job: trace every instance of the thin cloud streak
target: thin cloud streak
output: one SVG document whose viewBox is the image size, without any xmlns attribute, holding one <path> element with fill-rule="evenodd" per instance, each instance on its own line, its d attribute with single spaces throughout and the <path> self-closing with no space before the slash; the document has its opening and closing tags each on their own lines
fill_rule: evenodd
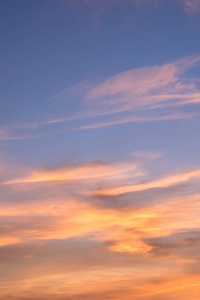
<svg viewBox="0 0 200 300">
<path fill-rule="evenodd" d="M 179 113 L 175 113 L 170 115 L 162 116 L 142 117 L 139 116 L 127 117 L 123 119 L 116 120 L 102 123 L 97 124 L 87 125 L 75 128 L 73 129 L 76 130 L 88 130 L 93 129 L 106 127 L 121 124 L 131 123 L 136 122 L 134 123 L 141 122 L 154 122 L 163 121 L 176 120 L 189 119 L 199 114 L 193 113 L 195 114 Z"/>
<path fill-rule="evenodd" d="M 63 181 L 67 182 L 80 181 L 103 180 L 108 180 L 108 178 L 113 178 L 110 180 L 117 180 L 125 178 L 130 178 L 144 175 L 144 172 L 141 171 L 139 166 L 135 162 L 131 163 L 119 163 L 113 164 L 109 163 L 93 162 L 95 163 L 86 164 L 82 166 L 73 166 L 52 171 L 44 172 L 38 172 L 36 171 L 31 175 L 23 178 L 15 179 L 6 182 L 2 182 L 1 185 L 22 184 L 28 183 L 49 182 Z"/>
<path fill-rule="evenodd" d="M 18 140 L 22 140 L 36 138 L 44 136 L 44 134 L 32 135 L 24 135 L 18 136 L 20 135 L 13 135 L 15 134 L 11 135 L 10 133 L 4 132 L 2 133 L 1 131 L 0 136 L 0 141 L 7 141 Z"/>
<path fill-rule="evenodd" d="M 17 74 L 15 70 L 4 60 L 0 57 L 1 62 L 10 69 L 13 73 L 14 74 L 16 75 L 21 82 L 25 84 L 25 81 L 18 75 L 20 74 Z"/>
</svg>

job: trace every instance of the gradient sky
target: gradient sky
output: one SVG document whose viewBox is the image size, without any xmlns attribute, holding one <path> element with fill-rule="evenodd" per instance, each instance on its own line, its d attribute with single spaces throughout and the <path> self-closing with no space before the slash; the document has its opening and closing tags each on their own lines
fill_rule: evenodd
<svg viewBox="0 0 200 300">
<path fill-rule="evenodd" d="M 0 125 L 0 300 L 178 300 L 200 300 L 200 144 L 199 140 L 200 112 L 200 0 L 0 0 L 1 41 L 0 46 L 0 94 L 1 98 Z"/>
</svg>

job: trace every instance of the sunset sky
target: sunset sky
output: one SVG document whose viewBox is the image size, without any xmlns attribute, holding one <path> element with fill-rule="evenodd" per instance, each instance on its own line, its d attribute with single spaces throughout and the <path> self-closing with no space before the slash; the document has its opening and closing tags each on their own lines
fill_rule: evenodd
<svg viewBox="0 0 200 300">
<path fill-rule="evenodd" d="M 200 300 L 200 63 L 200 0 L 0 0 L 0 94 L 1 98 L 0 121 L 0 300 Z"/>
</svg>

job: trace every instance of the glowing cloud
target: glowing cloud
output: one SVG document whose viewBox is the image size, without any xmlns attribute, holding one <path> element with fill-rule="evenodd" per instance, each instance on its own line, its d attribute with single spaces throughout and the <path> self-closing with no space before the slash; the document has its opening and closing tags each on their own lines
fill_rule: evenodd
<svg viewBox="0 0 200 300">
<path fill-rule="evenodd" d="M 108 163 L 95 162 L 87 164 L 80 166 L 70 166 L 56 170 L 43 172 L 39 172 L 35 171 L 29 176 L 23 178 L 15 179 L 2 183 L 2 185 L 17 184 L 22 183 L 32 183 L 49 182 L 53 181 L 54 182 L 60 181 L 69 182 L 77 182 L 81 181 L 86 182 L 93 182 L 98 181 L 100 182 L 113 180 L 117 181 L 129 178 L 129 179 L 140 176 L 145 174 L 139 169 L 139 166 L 135 162 L 131 163 L 115 163 L 117 164 Z"/>
<path fill-rule="evenodd" d="M 148 194 L 144 194 L 145 202 L 140 206 L 140 198 L 137 199 L 138 205 L 131 201 L 125 205 L 126 199 L 121 193 L 139 191 L 143 194 L 146 189 L 166 187 L 172 187 L 181 183 L 199 180 L 200 171 L 196 170 L 147 181 L 146 174 L 137 163 L 131 161 L 114 163 L 92 163 L 67 167 L 53 170 L 32 172 L 28 176 L 6 181 L 1 185 L 1 189 L 5 189 L 19 198 L 22 192 L 27 195 L 39 191 L 35 201 L 12 201 L 2 200 L 0 214 L 0 259 L 4 261 L 3 267 L 5 279 L 0 294 L 4 297 L 9 294 L 11 288 L 14 295 L 20 297 L 30 295 L 36 300 L 39 294 L 43 299 L 53 297 L 57 299 L 79 299 L 83 296 L 92 299 L 99 296 L 121 298 L 128 300 L 159 295 L 161 293 L 177 293 L 198 287 L 199 274 L 191 271 L 198 258 L 198 249 L 200 241 L 200 235 L 198 229 L 200 225 L 200 210 L 199 193 L 169 197 L 164 197 L 163 193 L 159 191 L 159 201 L 148 202 Z M 114 201 L 113 206 L 108 207 L 98 204 L 96 197 L 103 201 L 106 194 L 114 196 L 106 196 L 105 201 Z M 94 187 L 99 185 L 106 186 L 102 194 L 96 188 L 96 195 L 91 197 L 94 192 Z M 20 279 L 17 270 L 23 261 L 24 267 Z M 116 206 L 117 194 L 122 205 L 120 209 Z M 66 295 L 66 281 L 70 286 L 70 290 Z M 159 289 L 155 288 L 155 283 L 160 280 Z M 148 152 L 141 154 L 149 159 Z M 141 179 L 145 179 L 146 183 L 138 183 Z M 186 277 L 183 272 L 192 272 Z M 13 257 L 11 263 L 7 256 Z M 150 159 L 158 158 L 151 155 Z M 119 285 L 122 292 L 118 293 Z M 56 193 L 52 192 L 57 187 Z M 76 244 L 80 239 L 80 244 Z M 93 280 L 91 285 L 91 276 Z"/>
<path fill-rule="evenodd" d="M 119 187 L 119 186 L 111 188 L 99 190 L 95 191 L 94 194 L 101 195 L 118 195 L 126 193 L 142 191 L 155 188 L 161 188 L 174 186 L 187 181 L 192 180 L 190 179 L 200 178 L 200 169 L 196 171 L 182 173 L 164 178 L 144 183 L 135 185 L 126 185 Z"/>
</svg>

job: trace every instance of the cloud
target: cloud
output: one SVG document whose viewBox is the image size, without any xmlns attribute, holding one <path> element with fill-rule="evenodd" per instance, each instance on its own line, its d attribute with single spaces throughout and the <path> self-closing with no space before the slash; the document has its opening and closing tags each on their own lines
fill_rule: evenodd
<svg viewBox="0 0 200 300">
<path fill-rule="evenodd" d="M 145 240 L 145 241 L 148 245 L 152 247 L 151 251 L 155 254 L 158 255 L 163 256 L 178 255 L 180 264 L 190 262 L 194 263 L 198 263 L 199 259 L 200 234 L 200 232 L 198 231 L 187 231 L 185 232 L 175 233 L 171 235 L 163 237 L 159 237 Z"/>
<path fill-rule="evenodd" d="M 87 130 L 128 123 L 139 122 L 151 122 L 190 119 L 200 115 L 196 109 L 196 105 L 200 104 L 200 91 L 198 87 L 199 80 L 195 78 L 188 78 L 183 76 L 185 71 L 200 62 L 200 56 L 196 56 L 188 57 L 178 61 L 160 66 L 144 67 L 123 72 L 113 76 L 95 87 L 89 89 L 88 82 L 84 89 L 84 82 L 76 86 L 76 93 L 82 93 L 82 101 L 83 107 L 82 111 L 77 111 L 72 115 L 32 122 L 25 124 L 16 124 L 13 126 L 2 127 L 0 133 L 0 140 L 9 140 L 33 138 L 48 135 L 56 134 L 62 132 L 78 130 Z M 183 111 L 185 106 L 190 106 L 190 112 Z M 71 122 L 75 123 L 78 122 L 79 126 L 73 125 L 72 127 Z M 73 93 L 74 88 L 68 92 Z M 65 123 L 68 123 L 67 129 Z"/>
<path fill-rule="evenodd" d="M 193 13 L 199 10 L 200 6 L 200 1 L 198 0 L 178 0 L 181 1 L 183 4 L 184 8 L 186 12 L 190 14 L 191 13 Z M 142 1 L 142 3 L 145 2 L 160 2 L 164 0 L 132 0 L 133 1 L 137 4 L 139 5 Z M 168 0 L 165 0 L 166 1 Z"/>
<path fill-rule="evenodd" d="M 184 2 L 184 7 L 186 11 L 186 12 L 191 13 L 197 12 L 200 8 L 200 1 L 198 0 L 182 0 L 183 4 Z"/>
<path fill-rule="evenodd" d="M 199 62 L 200 58 L 198 56 L 181 60 L 174 63 L 167 64 L 162 66 L 146 67 L 123 72 L 108 79 L 99 86 L 90 91 L 86 97 L 86 102 L 90 105 L 98 107 L 104 106 L 108 108 L 121 109 L 121 111 L 130 109 L 137 110 L 141 108 L 147 108 L 158 103 L 165 102 L 171 100 L 178 100 L 182 97 L 188 97 L 187 101 L 193 100 L 194 96 L 196 99 L 196 93 L 198 90 L 194 80 L 185 80 L 181 79 L 182 72 L 196 63 Z"/>
<path fill-rule="evenodd" d="M 111 181 L 117 181 L 129 178 L 129 180 L 132 178 L 144 175 L 144 173 L 140 169 L 136 162 L 128 163 L 113 163 L 93 162 L 90 163 L 76 166 L 67 166 L 66 168 L 62 168 L 55 170 L 51 170 L 44 172 L 40 172 L 36 171 L 26 177 L 22 178 L 15 179 L 1 183 L 1 185 L 32 183 L 49 182 L 58 182 L 56 181 L 65 182 L 81 182 L 79 181 L 87 182 L 91 182 L 97 181 L 101 182 L 113 180 Z"/>
<path fill-rule="evenodd" d="M 0 296 L 6 299 L 5 295 L 10 295 L 17 299 L 51 299 L 77 299 L 81 298 L 96 299 L 104 294 L 105 298 L 123 299 L 130 300 L 145 297 L 149 297 L 163 293 L 177 293 L 179 289 L 186 291 L 199 282 L 199 274 L 194 267 L 194 263 L 198 258 L 200 214 L 199 190 L 193 189 L 193 185 L 188 185 L 188 194 L 184 192 L 185 186 L 176 190 L 175 188 L 180 182 L 186 184 L 198 183 L 200 174 L 198 169 L 166 176 L 158 176 L 153 180 L 151 175 L 146 172 L 144 167 L 137 162 L 129 160 L 109 163 L 95 162 L 73 165 L 42 170 L 17 170 L 2 180 L 3 185 L 0 186 L 2 193 L 0 216 L 0 249 L 1 275 Z M 110 189 L 130 185 L 136 187 L 143 187 L 134 195 L 130 194 L 127 202 L 127 194 L 119 194 L 112 196 L 92 196 L 94 190 L 99 191 L 99 185 Z M 101 197 L 105 197 L 104 201 L 109 202 L 111 197 L 112 205 L 100 205 Z M 153 186 L 157 194 L 146 191 Z M 153 161 L 153 169 L 155 174 L 155 168 L 156 161 Z M 164 185 L 166 190 L 160 190 Z M 172 193 L 167 193 L 167 187 Z"/>
<path fill-rule="evenodd" d="M 1 245 L 40 239 L 47 239 L 76 237 L 91 234 L 95 239 L 108 242 L 109 250 L 123 252 L 137 252 L 142 253 L 150 251 L 149 245 L 146 245 L 143 240 L 146 236 L 155 237 L 164 234 L 170 234 L 183 227 L 194 228 L 198 227 L 199 220 L 195 217 L 199 213 L 198 195 L 189 195 L 182 198 L 175 198 L 164 199 L 163 203 L 157 200 L 152 202 L 144 201 L 142 206 L 133 205 L 129 202 L 119 210 L 117 204 L 110 207 L 96 205 L 96 202 L 92 195 L 100 197 L 106 195 L 121 195 L 125 193 L 144 192 L 148 189 L 170 188 L 182 183 L 199 180 L 200 174 L 199 170 L 182 173 L 147 181 L 144 183 L 137 183 L 148 175 L 134 163 L 132 164 L 128 163 L 108 164 L 96 163 L 64 168 L 42 172 L 35 172 L 29 176 L 11 180 L 3 183 L 2 187 L 12 190 L 17 196 L 18 186 L 27 193 L 32 193 L 36 188 L 43 193 L 46 192 L 40 188 L 44 186 L 50 191 L 45 195 L 49 198 L 44 198 L 39 194 L 36 200 L 28 202 L 9 202 L 3 201 L 1 204 L 1 224 L 0 239 Z M 57 193 L 52 193 L 54 186 L 58 186 Z M 182 219 L 183 214 L 187 214 L 187 221 Z M 119 202 L 125 203 L 122 196 Z M 97 188 L 99 184 L 103 187 L 101 189 Z M 190 200 L 190 204 L 185 203 Z M 106 190 L 103 186 L 107 186 Z M 181 202 L 181 210 L 179 207 Z"/>
<path fill-rule="evenodd" d="M 158 188 L 162 188 L 174 186 L 191 180 L 191 179 L 200 178 L 200 169 L 195 171 L 181 173 L 163 178 L 155 179 L 157 180 L 149 181 L 144 183 L 131 185 L 125 185 L 104 189 L 102 189 L 94 191 L 94 194 L 99 195 L 118 195 L 122 194 L 127 193 L 142 191 L 150 189 Z"/>
<path fill-rule="evenodd" d="M 42 171 L 38 170 L 32 171 L 24 176 L 7 180 L 8 181 L 2 181 L 0 185 L 3 187 L 10 185 L 19 186 L 23 189 L 26 185 L 35 184 L 50 186 L 59 184 L 68 184 L 68 189 L 70 189 L 70 184 L 73 190 L 75 183 L 75 185 L 79 184 L 79 192 L 83 195 L 89 195 L 88 191 L 94 196 L 116 196 L 128 193 L 142 192 L 147 190 L 165 188 L 172 188 L 181 184 L 189 183 L 200 178 L 200 169 L 186 171 L 172 175 L 165 176 L 152 180 L 147 179 L 147 174 L 139 164 L 139 162 L 129 160 L 126 162 L 114 162 L 110 163 L 98 162 L 99 161 L 80 165 L 68 165 L 68 166 L 51 170 Z"/>
<path fill-rule="evenodd" d="M 11 70 L 11 71 L 21 82 L 25 84 L 25 81 L 18 75 L 20 74 L 17 74 L 15 70 L 4 60 L 0 57 L 0 61 Z"/>
<path fill-rule="evenodd" d="M 199 113 L 172 113 L 168 115 L 156 116 L 144 116 L 146 117 L 135 115 L 127 117 L 121 118 L 120 118 L 106 122 L 88 125 L 84 125 L 73 129 L 74 130 L 88 130 L 93 129 L 102 128 L 110 126 L 124 124 L 129 123 L 152 122 L 165 121 L 174 120 L 178 120 L 189 119 L 195 116 L 199 115 Z"/>
<path fill-rule="evenodd" d="M 136 151 L 129 154 L 129 155 L 142 160 L 155 160 L 160 158 L 164 155 L 162 153 L 158 152 L 143 151 L 143 152 Z"/>
<path fill-rule="evenodd" d="M 15 293 L 14 299 L 67 299 L 71 300 L 80 299 L 93 299 L 97 300 L 104 299 L 114 299 L 119 300 L 123 299 L 128 300 L 137 299 L 141 299 L 152 296 L 160 295 L 165 293 L 166 297 L 171 293 L 178 292 L 187 292 L 193 288 L 198 288 L 198 284 L 199 276 L 192 275 L 188 278 L 182 274 L 178 273 L 169 276 L 169 274 L 163 274 L 155 269 L 155 274 L 151 278 L 147 275 L 138 274 L 137 278 L 132 274 L 125 276 L 122 269 L 117 269 L 118 274 L 110 273 L 109 277 L 109 269 L 104 273 L 106 277 L 103 277 L 102 270 L 96 269 L 96 273 L 90 269 L 90 276 L 94 276 L 91 285 L 91 280 L 86 271 L 75 275 L 81 275 L 85 277 L 82 283 L 79 277 L 77 279 L 73 272 L 69 275 L 64 274 L 62 275 L 49 275 L 45 277 L 42 282 L 40 277 L 30 281 L 27 279 L 21 280 L 22 287 L 17 289 L 13 282 L 10 286 L 11 288 L 11 292 L 7 291 L 7 295 L 11 295 Z M 5 294 L 6 288 L 3 285 L 2 290 Z M 132 273 L 137 270 L 132 269 Z M 185 300 L 189 298 L 184 297 Z M 193 291 L 190 295 L 193 295 Z"/>
<path fill-rule="evenodd" d="M 122 0 L 106 0 L 108 1 L 102 0 L 73 0 L 75 1 L 68 0 L 68 3 L 84 3 L 88 5 L 89 4 L 95 6 L 101 7 L 105 7 L 109 5 L 114 5 L 118 4 L 122 2 Z M 182 3 L 186 12 L 190 14 L 196 12 L 200 7 L 200 1 L 198 0 L 174 0 Z M 165 1 L 167 2 L 167 0 L 125 0 L 123 1 L 127 3 L 129 2 L 137 5 L 138 6 L 144 5 L 146 3 L 158 4 Z"/>
</svg>

